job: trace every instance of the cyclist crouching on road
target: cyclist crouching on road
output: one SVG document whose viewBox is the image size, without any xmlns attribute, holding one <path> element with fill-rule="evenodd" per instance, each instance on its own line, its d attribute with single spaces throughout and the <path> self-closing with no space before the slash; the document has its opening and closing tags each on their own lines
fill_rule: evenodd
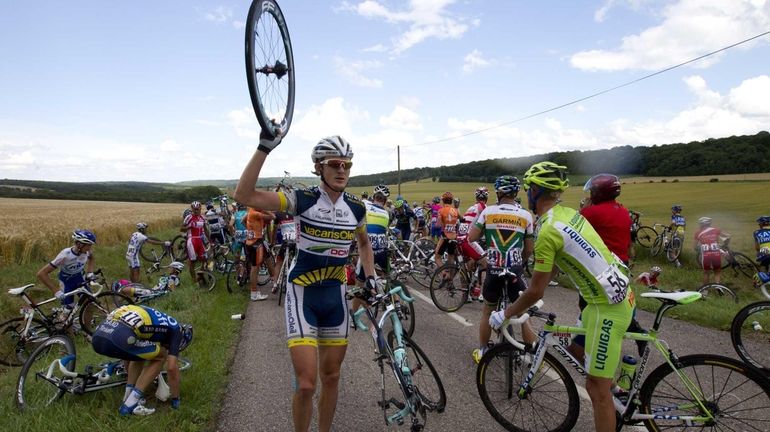
<svg viewBox="0 0 770 432">
<path fill-rule="evenodd" d="M 535 229 L 535 266 L 529 286 L 507 310 L 492 313 L 489 324 L 498 329 L 505 319 L 520 315 L 542 298 L 552 274 L 558 266 L 573 281 L 588 304 L 583 312 L 583 326 L 586 330 L 585 343 L 585 367 L 588 374 L 586 387 L 593 406 L 595 430 L 601 432 L 615 432 L 615 412 L 612 399 L 611 388 L 620 357 L 624 333 L 631 321 L 633 306 L 633 296 L 629 294 L 628 269 L 607 247 L 593 228 L 576 210 L 559 205 L 561 193 L 569 187 L 566 167 L 550 162 L 542 162 L 534 165 L 525 173 L 524 182 L 530 208 L 539 217 Z"/>
<path fill-rule="evenodd" d="M 93 334 L 92 345 L 97 353 L 110 357 L 128 361 L 128 374 L 125 394 L 119 410 L 120 415 L 136 415 L 145 416 L 154 413 L 155 409 L 144 407 L 144 392 L 159 374 L 165 360 L 167 360 L 168 383 L 171 395 L 171 405 L 175 410 L 180 406 L 180 380 L 178 356 L 192 341 L 193 330 L 191 325 L 181 325 L 171 316 L 146 306 L 128 305 L 113 310 Z"/>
<path fill-rule="evenodd" d="M 366 277 L 366 286 L 370 294 L 376 293 L 373 254 L 366 228 L 366 208 L 361 200 L 345 191 L 349 179 L 353 153 L 349 143 L 340 136 L 332 136 L 321 139 L 310 152 L 315 174 L 320 176 L 321 186 L 305 189 L 277 192 L 256 190 L 255 185 L 267 156 L 282 141 L 280 133 L 275 137 L 263 129 L 258 149 L 245 168 L 235 190 L 235 199 L 249 206 L 266 210 L 287 212 L 295 217 L 299 230 L 296 260 L 288 276 L 285 307 L 288 344 L 297 382 L 292 404 L 292 414 L 295 431 L 309 431 L 313 410 L 313 397 L 319 376 L 321 383 L 320 396 L 318 400 L 318 431 L 325 432 L 330 431 L 336 407 L 341 365 L 345 357 L 349 327 L 347 303 L 345 299 L 346 265 L 352 240 L 357 240 L 360 261 Z"/>
</svg>

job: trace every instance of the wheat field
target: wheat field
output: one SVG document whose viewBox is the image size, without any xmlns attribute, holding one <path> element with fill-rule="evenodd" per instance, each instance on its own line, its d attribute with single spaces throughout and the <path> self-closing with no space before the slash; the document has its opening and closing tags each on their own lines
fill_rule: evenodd
<svg viewBox="0 0 770 432">
<path fill-rule="evenodd" d="M 90 229 L 97 235 L 98 245 L 108 245 L 126 242 L 131 233 L 135 232 L 135 224 L 140 221 L 148 223 L 148 234 L 179 225 L 186 205 L 167 203 L 147 203 L 21 199 L 0 198 L 0 206 L 6 210 L 0 214 L 0 266 L 50 260 L 62 249 L 71 243 L 71 232 L 76 229 Z"/>
</svg>

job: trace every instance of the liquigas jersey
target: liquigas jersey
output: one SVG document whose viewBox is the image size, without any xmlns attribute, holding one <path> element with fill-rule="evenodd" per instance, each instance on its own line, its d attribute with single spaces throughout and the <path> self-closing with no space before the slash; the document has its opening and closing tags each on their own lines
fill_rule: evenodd
<svg viewBox="0 0 770 432">
<path fill-rule="evenodd" d="M 362 201 L 351 194 L 343 193 L 334 203 L 325 191 L 317 187 L 295 190 L 287 193 L 278 192 L 281 203 L 281 210 L 294 215 L 299 227 L 297 247 L 298 255 L 290 271 L 288 279 L 294 284 L 304 286 L 338 286 L 347 280 L 344 266 L 347 262 L 351 243 L 356 237 L 357 232 L 366 232 L 366 210 Z"/>
<path fill-rule="evenodd" d="M 556 205 L 538 220 L 535 233 L 535 271 L 551 272 L 554 265 L 558 266 L 572 281 L 576 285 L 584 299 L 590 304 L 615 304 L 624 300 L 629 290 L 628 270 L 619 258 L 610 251 L 587 220 L 573 209 Z"/>
</svg>

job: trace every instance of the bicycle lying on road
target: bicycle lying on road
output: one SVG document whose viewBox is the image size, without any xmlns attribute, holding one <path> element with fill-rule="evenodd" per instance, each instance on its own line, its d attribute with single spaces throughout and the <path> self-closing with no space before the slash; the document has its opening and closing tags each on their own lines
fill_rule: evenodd
<svg viewBox="0 0 770 432">
<path fill-rule="evenodd" d="M 376 356 L 374 360 L 378 363 L 381 374 L 381 400 L 377 403 L 382 409 L 386 425 L 398 424 L 402 425 L 406 419 L 411 418 L 411 431 L 422 431 L 428 412 L 443 412 L 446 405 L 446 394 L 440 378 L 434 367 L 423 351 L 405 332 L 398 314 L 395 298 L 403 304 L 411 304 L 414 300 L 404 293 L 402 285 L 387 284 L 383 294 L 378 294 L 372 303 L 357 310 L 351 315 L 358 330 L 370 333 L 375 344 Z M 371 329 L 360 320 L 361 314 L 366 314 L 370 322 Z M 381 306 L 386 307 L 381 317 L 377 321 L 377 312 Z M 392 330 L 385 334 L 385 326 L 389 320 Z M 392 382 L 391 378 L 395 378 L 395 388 Z"/>
<path fill-rule="evenodd" d="M 689 428 L 725 430 L 765 430 L 770 422 L 770 382 L 755 370 L 735 359 L 711 354 L 697 354 L 678 357 L 657 334 L 665 312 L 678 305 L 691 303 L 702 298 L 698 292 L 645 292 L 640 296 L 658 299 L 661 303 L 650 333 L 626 333 L 624 338 L 648 342 L 630 385 L 628 395 L 612 395 L 619 426 L 643 422 L 648 430 L 655 431 L 671 428 Z M 530 430 L 571 431 L 576 424 L 580 411 L 580 400 L 574 380 L 561 361 L 548 351 L 553 350 L 583 377 L 587 374 L 580 362 L 568 352 L 562 341 L 554 337 L 554 333 L 586 334 L 585 328 L 556 325 L 556 314 L 540 312 L 536 306 L 519 318 L 503 322 L 504 334 L 508 342 L 494 347 L 485 353 L 477 369 L 477 386 L 484 405 L 497 422 L 512 431 Z M 526 345 L 514 339 L 507 329 L 508 323 L 525 321 L 530 316 L 547 320 L 535 345 Z M 652 346 L 658 349 L 665 361 L 646 376 L 645 371 Z"/>
<path fill-rule="evenodd" d="M 127 380 L 127 371 L 122 360 L 115 360 L 103 363 L 95 367 L 91 365 L 85 366 L 83 374 L 75 371 L 77 358 L 73 341 L 65 335 L 48 338 L 39 345 L 24 364 L 17 381 L 16 392 L 16 404 L 18 409 L 22 411 L 34 411 L 46 408 L 67 393 L 78 395 L 119 386 L 124 386 Z M 190 362 L 183 358 L 179 358 L 179 370 L 184 370 L 190 368 Z M 162 375 L 167 373 L 163 370 Z"/>
<path fill-rule="evenodd" d="M 30 352 L 43 340 L 50 336 L 64 334 L 74 326 L 77 319 L 82 330 L 90 336 L 96 328 L 115 307 L 134 303 L 129 297 L 113 292 L 102 292 L 106 284 L 101 270 L 96 270 L 93 277 L 74 290 L 66 293 L 65 297 L 79 296 L 77 301 L 68 313 L 66 308 L 58 308 L 45 312 L 43 306 L 50 304 L 59 304 L 59 299 L 53 297 L 41 302 L 33 301 L 28 292 L 35 284 L 29 284 L 21 287 L 7 290 L 10 295 L 21 297 L 26 304 L 20 308 L 21 317 L 12 318 L 0 324 L 0 363 L 9 366 L 21 366 L 28 357 Z M 91 288 L 95 288 L 97 292 L 91 292 Z"/>
</svg>

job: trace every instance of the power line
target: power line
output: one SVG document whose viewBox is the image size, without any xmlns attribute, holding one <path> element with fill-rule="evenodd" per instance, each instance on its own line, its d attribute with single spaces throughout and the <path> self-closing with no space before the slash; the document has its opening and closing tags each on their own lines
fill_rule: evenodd
<svg viewBox="0 0 770 432">
<path fill-rule="evenodd" d="M 509 121 L 504 122 L 488 127 L 472 131 L 456 136 L 410 145 L 401 145 L 405 148 L 434 144 L 453 140 L 477 134 L 498 128 L 525 120 L 569 106 L 604 94 L 636 83 L 705 58 L 764 36 L 770 34 L 770 30 L 760 34 L 689 60 L 619 85 L 595 93 L 548 109 Z"/>
</svg>

